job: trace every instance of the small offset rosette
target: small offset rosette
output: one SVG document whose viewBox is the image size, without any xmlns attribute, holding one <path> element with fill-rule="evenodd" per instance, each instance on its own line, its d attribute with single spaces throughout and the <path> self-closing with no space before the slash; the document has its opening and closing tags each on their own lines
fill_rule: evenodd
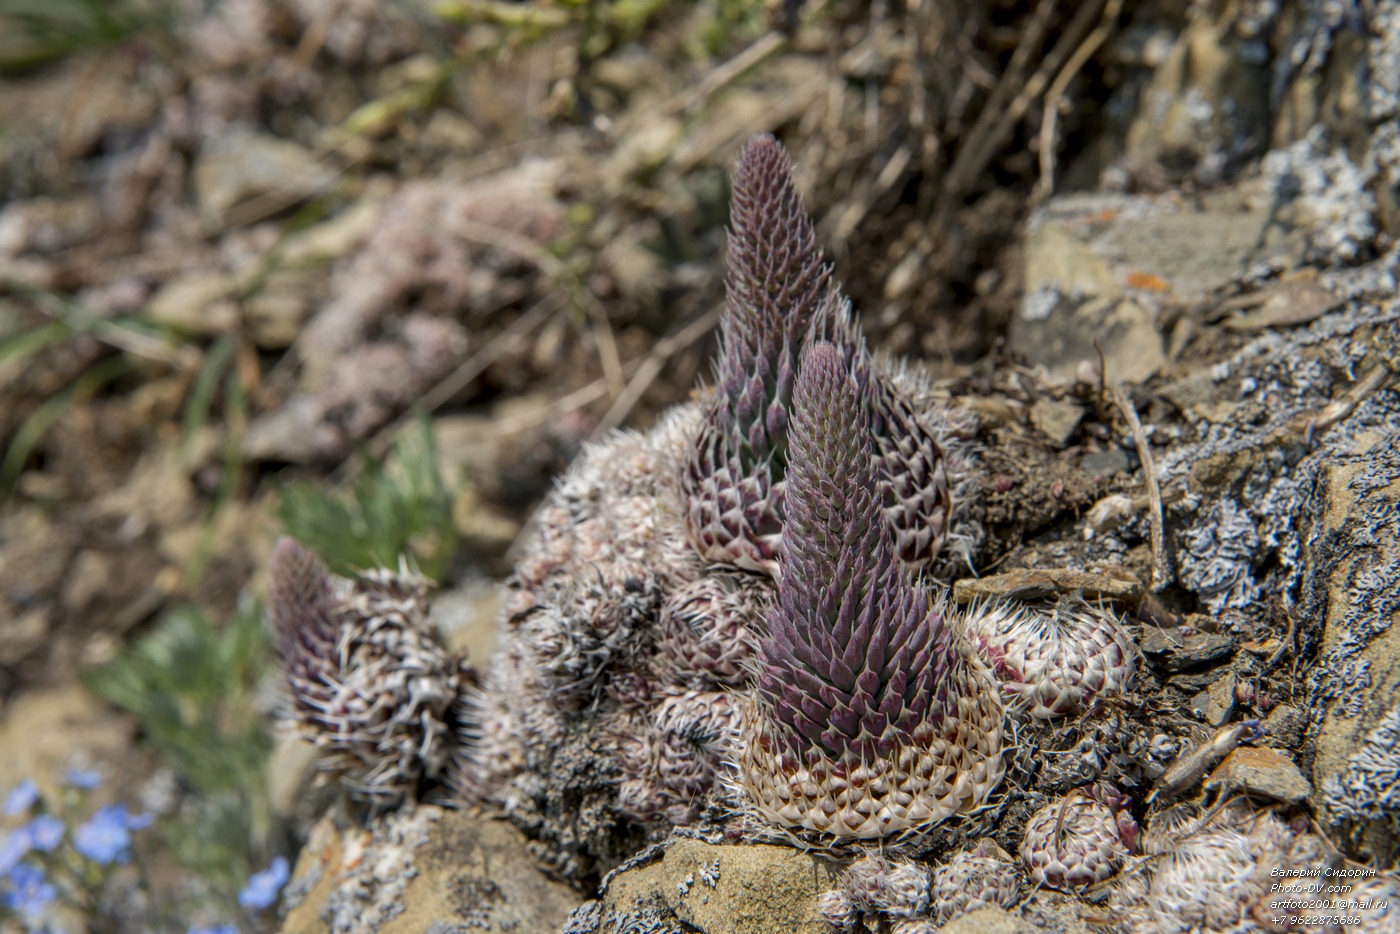
<svg viewBox="0 0 1400 934">
<path fill-rule="evenodd" d="M 1091 708 L 1097 698 L 1127 690 L 1135 674 L 1138 654 L 1120 616 L 1105 606 L 1095 606 L 1078 599 L 1064 599 L 1052 607 L 1006 602 L 973 604 L 962 612 L 965 630 L 999 681 L 1006 706 L 1011 713 L 1041 720 L 1053 719 Z"/>
<path fill-rule="evenodd" d="M 339 776 L 355 795 L 377 806 L 391 806 L 414 794 L 422 780 L 441 776 L 458 736 L 458 701 L 471 675 L 447 651 L 426 620 L 426 581 L 408 572 L 373 571 L 354 581 L 335 579 L 312 553 L 291 539 L 282 539 L 273 551 L 270 599 L 275 641 L 290 690 L 289 716 L 299 733 L 323 752 L 321 768 Z"/>
<path fill-rule="evenodd" d="M 1128 809 L 1132 799 L 1120 795 L 1112 785 L 1104 783 L 1077 790 L 1044 806 L 1028 820 L 1020 850 L 1023 865 L 1035 884 L 1066 891 L 1076 891 L 1111 878 L 1122 868 L 1124 861 L 1138 850 L 1138 828 Z"/>
</svg>

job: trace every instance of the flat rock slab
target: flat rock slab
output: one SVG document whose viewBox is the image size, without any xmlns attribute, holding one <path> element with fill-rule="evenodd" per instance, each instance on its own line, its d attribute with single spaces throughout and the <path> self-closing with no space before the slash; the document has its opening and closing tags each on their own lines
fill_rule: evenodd
<svg viewBox="0 0 1400 934">
<path fill-rule="evenodd" d="M 1111 573 L 1079 571 L 1063 568 L 1059 569 L 1017 569 L 980 578 L 959 580 L 953 586 L 953 599 L 961 605 L 977 600 L 1043 600 L 1078 593 L 1090 602 L 1107 601 L 1131 611 L 1141 605 L 1144 585 L 1128 571 Z"/>
<path fill-rule="evenodd" d="M 1319 485 L 1324 507 L 1310 546 L 1316 563 L 1310 588 L 1325 610 L 1320 676 L 1315 681 L 1314 704 L 1324 712 L 1317 734 L 1312 783 L 1320 792 L 1317 803 L 1327 821 L 1350 831 L 1350 844 L 1357 854 L 1389 866 L 1400 853 L 1393 806 L 1400 772 L 1400 624 L 1400 586 L 1397 582 L 1400 555 L 1400 436 L 1394 429 L 1360 436 L 1347 457 L 1328 470 Z"/>
<path fill-rule="evenodd" d="M 1058 376 L 1073 379 L 1086 364 L 1096 374 L 1101 364 L 1109 381 L 1144 381 L 1166 364 L 1165 337 L 1157 328 L 1157 313 L 1166 303 L 1197 300 L 1231 282 L 1256 262 L 1268 261 L 1283 269 L 1295 267 L 1301 255 L 1301 237 L 1292 233 L 1266 238 L 1274 214 L 1269 194 L 1262 185 L 1242 184 L 1190 202 L 1175 196 L 1087 194 L 1060 196 L 1035 213 L 1027 226 L 1025 299 L 1010 324 L 1009 349 Z"/>
<path fill-rule="evenodd" d="M 598 931 L 646 929 L 645 924 L 659 925 L 675 918 L 706 934 L 765 934 L 782 931 L 797 934 L 827 934 L 828 930 L 815 914 L 818 894 L 834 886 L 839 865 L 789 847 L 765 845 L 743 846 L 712 845 L 699 840 L 683 839 L 672 843 L 660 860 L 616 874 L 610 882 L 598 913 Z"/>
<path fill-rule="evenodd" d="M 1149 629 L 1144 634 L 1139 648 L 1153 663 L 1165 668 L 1168 672 L 1180 672 L 1221 662 L 1229 658 L 1234 649 L 1234 640 L 1224 633 L 1193 633 L 1185 636 L 1175 630 L 1159 629 Z"/>
</svg>

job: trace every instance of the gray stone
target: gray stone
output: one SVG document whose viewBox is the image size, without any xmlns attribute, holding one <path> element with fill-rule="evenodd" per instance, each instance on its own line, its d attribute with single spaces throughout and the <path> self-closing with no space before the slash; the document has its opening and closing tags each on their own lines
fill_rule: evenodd
<svg viewBox="0 0 1400 934">
<path fill-rule="evenodd" d="M 1396 568 L 1400 568 L 1400 542 L 1394 534 L 1400 518 L 1400 462 L 1394 430 L 1360 436 L 1348 456 L 1326 470 L 1321 482 L 1322 513 L 1314 534 L 1315 585 L 1326 605 L 1319 676 L 1315 682 L 1313 704 L 1320 708 L 1312 780 L 1321 793 L 1319 804 L 1325 820 L 1349 828 L 1353 850 L 1389 865 L 1400 852 L 1399 821 L 1389 805 L 1400 769 L 1400 752 L 1393 727 L 1400 704 L 1400 609 L 1400 590 L 1396 583 Z"/>
<path fill-rule="evenodd" d="M 255 292 L 245 299 L 242 306 L 243 319 L 254 342 L 258 347 L 269 350 L 286 349 L 296 340 L 311 312 L 317 292 L 325 278 L 322 272 L 312 268 L 279 269 L 269 275 Z"/>
<path fill-rule="evenodd" d="M 1224 660 L 1233 652 L 1233 640 L 1228 635 L 1216 633 L 1195 633 L 1184 636 L 1177 630 L 1151 629 L 1145 632 L 1139 648 L 1155 663 L 1161 665 L 1171 672 L 1179 672 Z"/>
<path fill-rule="evenodd" d="M 1128 455 L 1120 448 L 1114 447 L 1101 451 L 1097 451 L 1084 456 L 1081 461 L 1081 469 L 1093 476 L 1106 478 L 1127 471 L 1129 464 Z"/>
<path fill-rule="evenodd" d="M 1303 711 L 1291 705 L 1281 704 L 1268 713 L 1262 722 L 1265 732 L 1279 747 L 1294 748 L 1299 744 L 1308 725 L 1307 716 Z"/>
<path fill-rule="evenodd" d="M 1246 41 L 1234 34 L 1227 17 L 1204 16 L 1196 19 L 1182 32 L 1141 97 L 1142 105 L 1128 132 L 1126 151 L 1128 162 L 1140 167 L 1156 166 L 1170 171 L 1189 167 L 1208 180 L 1262 144 L 1269 136 L 1269 67 L 1243 53 Z"/>
<path fill-rule="evenodd" d="M 207 225 L 213 230 L 266 217 L 323 191 L 335 179 L 335 173 L 310 152 L 293 142 L 254 132 L 234 132 L 207 146 L 196 161 L 193 174 L 196 196 Z"/>
<path fill-rule="evenodd" d="M 368 830 L 360 825 L 340 826 L 329 815 L 313 828 L 283 897 L 289 906 L 281 930 L 285 934 L 309 934 L 335 930 L 373 930 L 383 934 L 417 934 L 440 924 L 452 930 L 556 931 L 582 899 L 570 888 L 545 876 L 527 850 L 525 838 L 508 823 L 462 812 L 421 805 L 371 821 Z"/>
<path fill-rule="evenodd" d="M 1192 712 L 1199 719 L 1213 727 L 1219 727 L 1230 721 L 1234 711 L 1237 683 L 1237 679 L 1234 673 L 1229 673 L 1215 681 L 1192 700 Z"/>
<path fill-rule="evenodd" d="M 1242 790 L 1254 795 L 1299 805 L 1311 794 L 1311 786 L 1293 761 L 1282 753 L 1267 747 L 1240 747 L 1231 752 L 1206 780 L 1205 789 Z"/>
<path fill-rule="evenodd" d="M 1039 430 L 1058 446 L 1065 445 L 1076 429 L 1084 416 L 1084 409 L 1076 403 L 1043 397 L 1035 402 L 1030 411 L 1031 422 Z"/>
<path fill-rule="evenodd" d="M 146 310 L 147 317 L 154 322 L 192 335 L 217 336 L 237 326 L 239 319 L 239 309 L 232 299 L 236 286 L 234 278 L 227 274 L 215 272 L 195 272 L 179 276 L 167 282 L 151 299 Z"/>
</svg>

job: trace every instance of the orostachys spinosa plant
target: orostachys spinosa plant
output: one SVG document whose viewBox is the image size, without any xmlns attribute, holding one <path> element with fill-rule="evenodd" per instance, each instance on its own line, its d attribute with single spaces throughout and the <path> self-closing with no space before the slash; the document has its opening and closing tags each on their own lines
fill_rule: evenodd
<svg viewBox="0 0 1400 934">
<path fill-rule="evenodd" d="M 355 794 L 377 807 L 392 806 L 415 794 L 421 781 L 436 778 L 446 765 L 455 738 L 454 709 L 474 674 L 452 658 L 427 623 L 427 583 L 403 567 L 397 573 L 376 569 L 353 581 L 334 577 L 312 553 L 293 540 L 283 538 L 273 550 L 270 592 L 270 614 L 289 689 L 288 716 L 297 731 L 324 752 L 320 767 L 342 779 Z"/>
<path fill-rule="evenodd" d="M 735 167 L 727 294 L 713 388 L 666 413 L 649 433 L 621 431 L 586 449 L 551 491 L 506 586 L 496 652 L 477 678 L 426 626 L 426 589 L 409 575 L 374 572 L 355 582 L 335 579 L 304 548 L 285 541 L 273 556 L 273 619 L 290 688 L 292 719 L 359 798 L 381 808 L 433 788 L 511 816 L 557 875 L 583 881 L 624 860 L 647 837 L 701 818 L 726 777 L 760 819 L 835 841 L 868 840 L 920 831 L 953 814 L 978 808 L 1001 780 L 1002 706 L 990 674 L 912 575 L 936 573 L 969 556 L 978 528 L 956 509 L 973 481 L 965 434 L 972 420 L 944 409 L 918 371 L 872 356 L 819 248 L 781 145 L 764 136 L 747 144 Z"/>
<path fill-rule="evenodd" d="M 777 602 L 768 617 L 768 635 L 760 642 L 757 710 L 743 737 L 742 782 L 758 812 L 771 823 L 847 838 L 878 839 L 913 832 L 983 805 L 1002 778 L 1003 709 L 991 675 L 938 613 L 929 594 L 904 574 L 877 497 L 868 383 L 863 383 L 834 345 L 820 341 L 807 349 L 795 387 L 788 456 L 787 486 Z"/>
</svg>

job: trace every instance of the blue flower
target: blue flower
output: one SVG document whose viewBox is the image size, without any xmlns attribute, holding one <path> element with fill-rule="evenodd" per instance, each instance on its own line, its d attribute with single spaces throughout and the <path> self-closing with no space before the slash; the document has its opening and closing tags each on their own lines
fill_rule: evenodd
<svg viewBox="0 0 1400 934">
<path fill-rule="evenodd" d="M 33 842 L 28 826 L 10 832 L 0 844 L 0 875 L 10 873 L 30 851 L 33 847 Z"/>
<path fill-rule="evenodd" d="M 239 934 L 237 927 L 231 924 L 223 924 L 214 926 L 204 926 L 196 925 L 192 926 L 188 929 L 187 934 Z"/>
<path fill-rule="evenodd" d="M 56 896 L 55 886 L 47 882 L 43 869 L 30 862 L 22 862 L 12 869 L 9 876 L 11 889 L 6 895 L 6 906 L 32 920 L 42 914 L 44 909 Z"/>
<path fill-rule="evenodd" d="M 32 819 L 25 829 L 28 832 L 32 848 L 41 851 L 50 851 L 56 848 L 62 841 L 66 828 L 63 821 L 51 815 L 42 814 Z"/>
<path fill-rule="evenodd" d="M 8 793 L 3 810 L 4 816 L 14 816 L 28 811 L 38 799 L 39 795 L 38 788 L 32 780 L 26 779 Z"/>
<path fill-rule="evenodd" d="M 285 857 L 278 856 L 268 869 L 251 876 L 246 886 L 239 894 L 239 904 L 245 908 L 253 910 L 266 909 L 276 901 L 278 894 L 289 878 L 289 865 Z"/>
<path fill-rule="evenodd" d="M 101 774 L 95 771 L 76 768 L 69 768 L 66 773 L 65 780 L 70 787 L 86 790 L 91 790 L 100 786 L 103 780 Z"/>
<path fill-rule="evenodd" d="M 106 864 L 116 862 L 125 863 L 129 855 L 131 820 L 124 805 L 109 805 L 98 810 L 91 819 L 77 828 L 74 833 L 74 848 L 83 856 L 95 862 Z"/>
</svg>

